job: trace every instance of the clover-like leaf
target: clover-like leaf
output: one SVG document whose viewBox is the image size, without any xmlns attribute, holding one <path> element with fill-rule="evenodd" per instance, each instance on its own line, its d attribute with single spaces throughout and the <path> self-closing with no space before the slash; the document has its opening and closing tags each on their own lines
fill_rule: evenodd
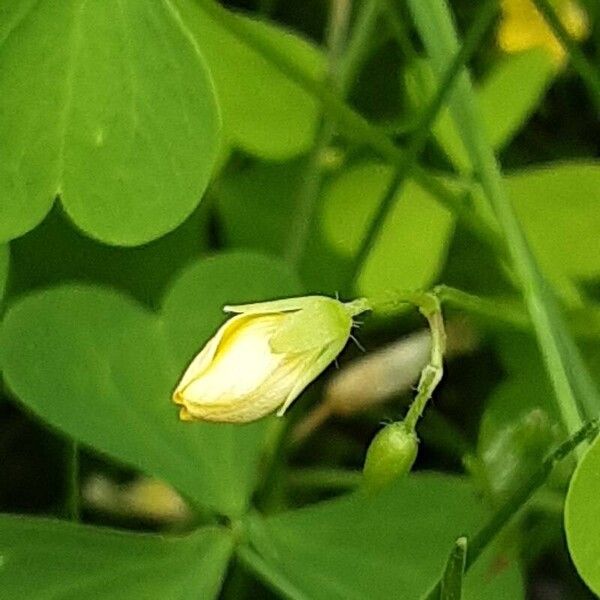
<svg viewBox="0 0 600 600">
<path fill-rule="evenodd" d="M 299 283 L 281 262 L 258 255 L 234 253 L 201 261 L 185 270 L 174 282 L 159 314 L 152 313 L 124 295 L 105 288 L 88 285 L 66 285 L 27 296 L 9 309 L 0 332 L 0 359 L 6 382 L 17 397 L 44 420 L 86 444 L 171 483 L 187 497 L 229 515 L 239 515 L 244 511 L 255 481 L 261 441 L 266 425 L 264 421 L 245 426 L 179 422 L 176 408 L 170 400 L 173 389 L 190 360 L 223 320 L 222 306 L 229 302 L 240 303 L 300 293 Z"/>
<path fill-rule="evenodd" d="M 249 152 L 268 159 L 280 160 L 292 157 L 308 150 L 314 138 L 319 113 L 317 103 L 314 98 L 263 57 L 210 18 L 194 0 L 175 0 L 189 28 L 207 60 L 214 80 L 223 114 L 224 135 L 227 141 Z M 279 26 L 240 15 L 234 15 L 240 24 L 272 45 L 312 77 L 317 78 L 324 75 L 326 62 L 323 54 L 314 45 L 295 34 Z"/>
<path fill-rule="evenodd" d="M 227 530 L 218 528 L 204 528 L 185 536 L 171 537 L 123 532 L 46 519 L 5 516 L 0 516 L 0 586 L 3 598 L 37 600 L 56 598 L 63 600 L 77 600 L 83 598 L 133 600 L 156 598 L 163 600 L 193 600 L 199 598 L 213 599 L 219 592 L 233 544 L 230 534 Z"/>
<path fill-rule="evenodd" d="M 600 596 L 600 563 L 598 559 L 600 555 L 600 523 L 598 519 L 598 499 L 600 495 L 600 437 L 596 439 L 578 464 L 571 480 L 566 500 L 564 517 L 566 534 L 569 551 L 579 574 L 594 593 Z"/>
<path fill-rule="evenodd" d="M 260 557 L 260 561 L 249 561 L 250 565 L 261 565 L 260 574 L 272 584 L 291 597 L 316 600 L 342 597 L 349 600 L 403 598 L 422 598 L 442 575 L 447 556 L 457 536 L 470 534 L 483 523 L 485 511 L 467 483 L 459 478 L 439 475 L 409 476 L 373 498 L 358 493 L 298 510 L 264 518 L 255 515 L 250 521 L 249 549 L 241 551 Z M 510 556 L 492 547 L 481 557 L 465 579 L 465 598 L 469 600 L 523 599 L 523 586 L 520 574 Z"/>
<path fill-rule="evenodd" d="M 9 0 L 0 12 L 0 241 L 23 235 L 41 221 L 58 195 L 71 219 L 88 234 L 110 244 L 133 245 L 145 243 L 177 227 L 199 203 L 215 162 L 220 135 L 220 118 L 211 79 L 200 51 L 171 1 L 65 0 Z"/>
</svg>

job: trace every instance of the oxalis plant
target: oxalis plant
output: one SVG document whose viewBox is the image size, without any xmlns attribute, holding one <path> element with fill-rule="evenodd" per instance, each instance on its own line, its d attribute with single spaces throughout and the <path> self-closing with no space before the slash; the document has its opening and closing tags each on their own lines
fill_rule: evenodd
<svg viewBox="0 0 600 600">
<path fill-rule="evenodd" d="M 598 8 L 594 0 L 484 0 L 472 4 L 445 0 L 331 0 L 311 3 L 245 2 L 246 12 L 208 0 L 7 0 L 0 10 L 0 432 L 0 600 L 232 598 L 493 600 L 600 595 L 600 442 L 598 438 L 600 226 L 597 132 L 600 104 Z"/>
</svg>

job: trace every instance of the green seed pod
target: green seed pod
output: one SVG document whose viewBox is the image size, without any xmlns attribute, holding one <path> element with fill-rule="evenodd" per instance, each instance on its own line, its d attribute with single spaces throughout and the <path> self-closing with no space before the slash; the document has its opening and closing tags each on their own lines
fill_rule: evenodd
<svg viewBox="0 0 600 600">
<path fill-rule="evenodd" d="M 401 421 L 388 424 L 376 434 L 368 448 L 363 469 L 363 487 L 369 493 L 375 493 L 381 490 L 410 471 L 415 461 L 418 450 L 418 439 L 414 431 L 409 430 L 405 423 Z"/>
</svg>

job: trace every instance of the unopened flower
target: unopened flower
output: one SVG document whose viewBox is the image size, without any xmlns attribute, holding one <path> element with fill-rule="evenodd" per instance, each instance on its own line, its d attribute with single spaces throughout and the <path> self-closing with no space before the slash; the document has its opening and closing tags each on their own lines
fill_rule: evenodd
<svg viewBox="0 0 600 600">
<path fill-rule="evenodd" d="M 363 469 L 363 487 L 369 493 L 375 493 L 380 491 L 405 475 L 409 473 L 416 459 L 418 451 L 418 439 L 416 433 L 402 421 L 387 424 L 378 432 L 371 442 L 367 452 Z"/>
<path fill-rule="evenodd" d="M 566 55 L 561 43 L 555 36 L 542 14 L 538 10 L 532 0 L 501 0 L 502 17 L 498 31 L 498 44 L 506 52 L 512 53 L 540 47 L 548 50 L 555 62 L 559 65 L 563 63 Z M 590 30 L 586 12 L 576 0 L 553 0 L 552 4 L 561 22 L 571 37 L 576 40 L 584 39 Z"/>
<path fill-rule="evenodd" d="M 369 308 L 365 300 L 345 303 L 324 296 L 309 296 L 253 304 L 224 307 L 224 311 L 237 314 L 224 323 L 214 336 L 194 359 L 185 372 L 173 395 L 173 401 L 181 406 L 180 415 L 181 420 L 198 420 L 222 422 L 251 422 L 275 411 L 281 416 L 307 385 L 315 379 L 339 354 L 350 337 L 353 317 Z"/>
</svg>

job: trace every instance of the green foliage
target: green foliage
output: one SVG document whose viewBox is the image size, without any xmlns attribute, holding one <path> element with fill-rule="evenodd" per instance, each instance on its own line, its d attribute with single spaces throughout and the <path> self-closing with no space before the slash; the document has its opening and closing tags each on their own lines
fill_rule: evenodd
<svg viewBox="0 0 600 600">
<path fill-rule="evenodd" d="M 510 56 L 498 48 L 493 27 L 507 25 L 506 2 L 453 3 L 460 28 L 448 0 L 409 0 L 404 10 L 392 2 L 246 2 L 244 15 L 212 0 L 63 0 L 8 0 L 0 12 L 0 512 L 32 511 L 83 521 L 0 515 L 0 597 L 15 600 L 94 598 L 169 599 L 271 597 L 310 599 L 523 599 L 537 580 L 579 598 L 569 571 L 560 525 L 568 481 L 564 521 L 570 555 L 583 581 L 599 595 L 597 504 L 600 441 L 580 455 L 570 453 L 597 431 L 600 348 L 600 222 L 596 124 L 597 76 L 588 58 L 599 48 L 591 1 L 577 39 L 589 38 L 581 50 L 561 21 L 560 1 L 535 0 L 566 48 L 573 69 L 554 63 L 543 45 Z M 171 394 L 185 369 L 227 317 L 224 306 L 243 313 L 245 305 L 298 308 L 268 340 L 292 360 L 311 349 L 326 348 L 290 384 L 295 393 L 320 376 L 285 416 L 242 425 L 181 421 Z M 41 508 L 28 499 L 44 486 L 28 468 L 32 461 L 44 463 L 58 490 Z M 155 517 L 175 490 L 184 509 L 179 516 Z M 548 580 L 536 565 L 542 553 L 559 566 Z M 246 349 L 244 371 L 259 373 L 261 357 Z M 427 297 L 435 310 L 408 313 L 405 305 Z M 409 336 L 425 315 L 432 336 Z M 331 311 L 316 305 L 313 294 L 328 294 Z M 88 483 L 101 481 L 103 493 L 91 499 Z M 432 355 L 415 390 L 411 388 L 427 354 Z M 117 531 L 105 525 L 149 529 L 155 533 Z M 409 409 L 396 401 L 413 395 Z M 424 419 L 418 418 L 436 386 Z M 512 169 L 503 173 L 497 155 Z M 282 386 L 275 376 L 264 385 Z"/>
<path fill-rule="evenodd" d="M 4 294 L 9 268 L 9 261 L 10 257 L 9 252 L 9 247 L 6 245 L 0 245 L 0 302 Z"/>
<path fill-rule="evenodd" d="M 470 533 L 481 523 L 484 513 L 471 488 L 459 478 L 438 476 L 410 476 L 375 497 L 367 497 L 359 493 L 319 505 L 267 518 L 253 517 L 250 523 L 250 542 L 264 561 L 263 577 L 292 598 L 316 600 L 334 598 L 362 599 L 419 598 L 425 594 L 442 572 L 448 553 L 459 532 Z M 467 578 L 465 598 L 522 598 L 521 577 L 509 557 L 504 557 L 511 566 L 495 573 L 492 566 L 498 557 L 497 551 L 491 551 Z M 439 498 L 444 498 L 443 506 L 439 505 Z"/>
<path fill-rule="evenodd" d="M 450 103 L 450 110 L 474 170 L 478 172 L 488 204 L 493 210 L 503 231 L 507 247 L 526 302 L 563 419 L 570 433 L 574 433 L 583 423 L 582 416 L 596 417 L 600 408 L 600 397 L 563 319 L 552 293 L 548 288 L 536 260 L 531 251 L 515 212 L 503 180 L 498 162 L 484 132 L 484 123 L 469 75 L 465 69 L 457 79 L 457 87 Z M 439 77 L 448 61 L 448 55 L 457 51 L 458 41 L 451 14 L 446 2 L 435 2 L 428 0 L 418 3 L 413 1 L 409 3 L 415 20 L 415 24 L 426 46 Z"/>
<path fill-rule="evenodd" d="M 306 167 L 306 160 L 296 160 L 283 163 L 257 163 L 235 171 L 225 173 L 216 186 L 219 213 L 222 221 L 224 237 L 228 245 L 241 248 L 252 248 L 285 257 L 288 247 L 289 229 L 298 204 L 298 192 Z M 348 273 L 350 261 L 336 250 L 327 240 L 318 219 L 314 219 L 310 226 L 305 258 L 299 266 L 302 279 L 310 291 L 332 295 L 344 288 L 344 278 Z"/>
<path fill-rule="evenodd" d="M 17 396 L 41 417 L 80 441 L 151 474 L 166 480 L 195 501 L 231 515 L 239 515 L 244 509 L 255 482 L 257 463 L 266 422 L 243 427 L 208 424 L 192 425 L 179 423 L 176 410 L 169 400 L 176 381 L 194 355 L 214 332 L 224 317 L 220 307 L 228 301 L 247 301 L 260 297 L 294 294 L 299 289 L 294 277 L 278 262 L 256 255 L 230 254 L 199 262 L 182 273 L 174 282 L 166 296 L 160 313 L 153 314 L 121 294 L 97 287 L 78 285 L 64 286 L 25 297 L 8 311 L 1 332 L 1 364 L 7 383 Z"/>
<path fill-rule="evenodd" d="M 147 244 L 130 248 L 119 248 L 98 243 L 74 229 L 59 210 L 52 210 L 42 224 L 27 234 L 11 243 L 11 262 L 14 266 L 10 283 L 10 296 L 17 296 L 32 290 L 74 280 L 105 284 L 127 292 L 140 301 L 154 308 L 158 308 L 165 291 L 174 275 L 191 262 L 199 259 L 208 248 L 208 223 L 206 206 L 204 202 L 182 225 L 172 232 Z"/>
<path fill-rule="evenodd" d="M 570 554 L 580 575 L 594 593 L 600 594 L 600 566 L 598 562 L 598 558 L 600 551 L 600 530 L 597 513 L 597 502 L 600 495 L 600 481 L 598 475 L 600 468 L 600 439 L 596 439 L 580 462 L 572 478 L 567 497 L 565 509 L 565 528 Z"/>
<path fill-rule="evenodd" d="M 534 110 L 556 73 L 556 68 L 547 52 L 540 49 L 534 49 L 518 54 L 504 57 L 500 63 L 494 66 L 483 82 L 475 90 L 487 138 L 494 149 L 499 152 L 508 144 Z M 456 167 L 463 171 L 469 171 L 471 167 L 469 156 L 449 109 L 445 107 L 441 112 L 432 130 L 438 143 Z M 415 64 L 406 74 L 406 89 L 410 102 L 418 111 L 423 101 L 423 94 L 430 96 L 435 92 L 436 79 L 430 62 L 423 60 Z"/>
<path fill-rule="evenodd" d="M 484 121 L 486 133 L 491 144 L 496 151 L 500 151 L 508 145 L 515 134 L 520 130 L 539 104 L 542 97 L 551 83 L 557 72 L 556 68 L 547 52 L 537 47 L 524 52 L 504 57 L 499 64 L 494 66 L 478 89 L 478 99 Z"/>
<path fill-rule="evenodd" d="M 405 187 L 395 204 L 361 273 L 358 282 L 358 293 L 376 296 L 386 292 L 391 288 L 404 289 L 422 289 L 431 285 L 440 271 L 453 225 L 452 215 L 439 205 L 431 195 L 417 184 L 411 181 Z M 391 170 L 385 165 L 370 162 L 351 167 L 333 180 L 324 193 L 320 218 L 324 236 L 337 252 L 351 258 L 358 249 L 362 236 L 391 178 Z"/>
<path fill-rule="evenodd" d="M 296 84 L 280 73 L 278 69 L 214 21 L 192 0 L 176 0 L 191 32 L 207 60 L 216 88 L 223 116 L 225 141 L 264 158 L 281 160 L 292 157 L 308 149 L 313 140 L 318 114 L 315 100 Z M 268 44 L 276 47 L 314 78 L 323 76 L 325 63 L 322 55 L 315 46 L 288 31 L 270 24 L 241 16 L 235 16 L 241 27 L 252 31 Z"/>
<path fill-rule="evenodd" d="M 512 174 L 507 179 L 507 186 L 517 215 L 522 224 L 532 248 L 545 274 L 568 299 L 577 299 L 577 284 L 600 278 L 600 212 L 597 204 L 598 190 L 600 186 L 600 164 L 591 162 L 572 162 L 542 167 Z"/>
<path fill-rule="evenodd" d="M 0 529 L 2 533 L 0 587 L 5 598 L 47 598 L 51 596 L 63 600 L 75 600 L 79 598 L 108 599 L 117 596 L 125 600 L 138 600 L 142 598 L 159 598 L 167 600 L 191 600 L 199 597 L 208 599 L 217 597 L 232 548 L 231 535 L 226 529 L 201 528 L 188 535 L 166 539 L 162 536 L 134 534 L 44 519 L 0 516 Z"/>
<path fill-rule="evenodd" d="M 58 195 L 67 213 L 86 233 L 110 244 L 133 245 L 147 242 L 177 227 L 195 208 L 208 182 L 216 157 L 220 135 L 220 117 L 208 68 L 172 3 L 67 1 L 58 3 L 13 0 L 3 9 L 0 36 L 4 41 L 0 58 L 0 135 L 3 140 L 0 161 L 2 208 L 0 214 L 0 240 L 19 236 L 41 222 Z"/>
</svg>

